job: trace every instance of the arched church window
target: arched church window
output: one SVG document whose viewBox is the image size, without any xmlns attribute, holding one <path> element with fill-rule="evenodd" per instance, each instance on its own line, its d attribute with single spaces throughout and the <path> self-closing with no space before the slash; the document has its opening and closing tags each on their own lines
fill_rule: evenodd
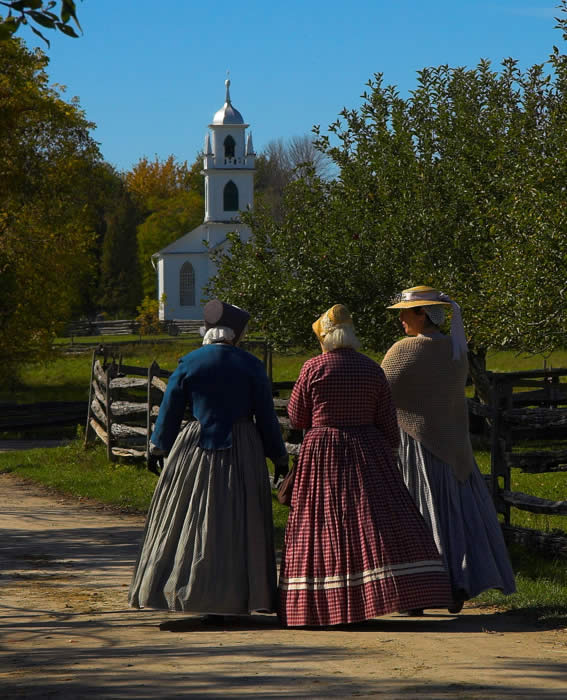
<svg viewBox="0 0 567 700">
<path fill-rule="evenodd" d="M 224 187 L 223 196 L 223 205 L 224 211 L 238 211 L 239 207 L 239 202 L 238 189 L 233 181 L 229 181 Z"/>
<path fill-rule="evenodd" d="M 234 138 L 229 134 L 224 141 L 224 146 L 225 158 L 235 158 L 235 142 Z"/>
<path fill-rule="evenodd" d="M 194 269 L 191 263 L 187 261 L 182 266 L 180 272 L 180 282 L 179 286 L 180 292 L 180 306 L 195 306 L 195 278 Z"/>
</svg>

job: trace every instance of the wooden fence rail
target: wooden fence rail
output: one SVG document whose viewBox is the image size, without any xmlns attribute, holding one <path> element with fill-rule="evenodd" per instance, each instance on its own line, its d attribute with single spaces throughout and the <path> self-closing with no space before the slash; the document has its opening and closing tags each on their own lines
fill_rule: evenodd
<svg viewBox="0 0 567 700">
<path fill-rule="evenodd" d="M 85 436 L 85 446 L 96 436 L 106 444 L 108 460 L 113 461 L 118 457 L 128 457 L 138 459 L 147 458 L 149 438 L 166 386 L 162 379 L 170 376 L 172 372 L 160 368 L 155 361 L 148 369 L 123 364 L 121 358 L 108 361 L 104 348 L 97 348 L 93 353 L 92 362 L 89 400 Z"/>
</svg>

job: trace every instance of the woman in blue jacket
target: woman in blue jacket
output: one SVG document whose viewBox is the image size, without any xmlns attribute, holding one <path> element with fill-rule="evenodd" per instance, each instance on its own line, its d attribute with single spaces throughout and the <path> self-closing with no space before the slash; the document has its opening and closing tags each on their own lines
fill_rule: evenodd
<svg viewBox="0 0 567 700">
<path fill-rule="evenodd" d="M 287 472 L 287 456 L 273 404 L 270 384 L 263 365 L 258 359 L 237 346 L 249 321 L 249 314 L 243 310 L 214 299 L 204 308 L 205 334 L 202 347 L 184 356 L 170 378 L 151 440 L 151 453 L 168 455 L 149 509 L 143 541 L 129 592 L 129 604 L 134 607 L 151 607 L 210 615 L 247 614 L 253 611 L 274 612 L 276 600 L 276 570 L 274 550 L 271 493 L 265 457 L 270 457 L 276 465 L 276 475 Z M 186 407 L 196 419 L 179 430 Z"/>
</svg>

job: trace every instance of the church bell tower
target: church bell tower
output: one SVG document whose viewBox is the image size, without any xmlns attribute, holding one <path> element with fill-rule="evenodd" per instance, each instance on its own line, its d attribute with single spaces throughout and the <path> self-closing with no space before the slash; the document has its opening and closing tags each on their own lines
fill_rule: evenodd
<svg viewBox="0 0 567 700">
<path fill-rule="evenodd" d="M 251 209 L 253 205 L 255 158 L 251 133 L 245 133 L 248 126 L 240 113 L 232 104 L 230 96 L 230 80 L 225 80 L 226 94 L 225 102 L 222 108 L 216 112 L 205 138 L 204 158 L 205 194 L 205 224 L 238 222 L 238 211 Z"/>
</svg>

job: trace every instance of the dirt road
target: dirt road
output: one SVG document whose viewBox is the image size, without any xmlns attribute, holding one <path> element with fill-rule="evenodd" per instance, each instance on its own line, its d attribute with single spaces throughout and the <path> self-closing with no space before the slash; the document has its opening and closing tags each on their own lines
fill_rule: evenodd
<svg viewBox="0 0 567 700">
<path fill-rule="evenodd" d="M 516 617 L 470 607 L 456 618 L 441 610 L 416 620 L 393 615 L 350 628 L 318 630 L 279 629 L 275 617 L 259 615 L 221 629 L 204 626 L 197 618 L 160 611 L 134 611 L 126 606 L 127 589 L 144 519 L 45 492 L 10 474 L 0 475 L 0 697 L 78 700 L 82 698 L 178 698 L 189 697 L 322 698 L 341 697 L 499 699 L 536 698 L 540 700 L 567 699 L 567 630 L 543 630 Z"/>
</svg>

